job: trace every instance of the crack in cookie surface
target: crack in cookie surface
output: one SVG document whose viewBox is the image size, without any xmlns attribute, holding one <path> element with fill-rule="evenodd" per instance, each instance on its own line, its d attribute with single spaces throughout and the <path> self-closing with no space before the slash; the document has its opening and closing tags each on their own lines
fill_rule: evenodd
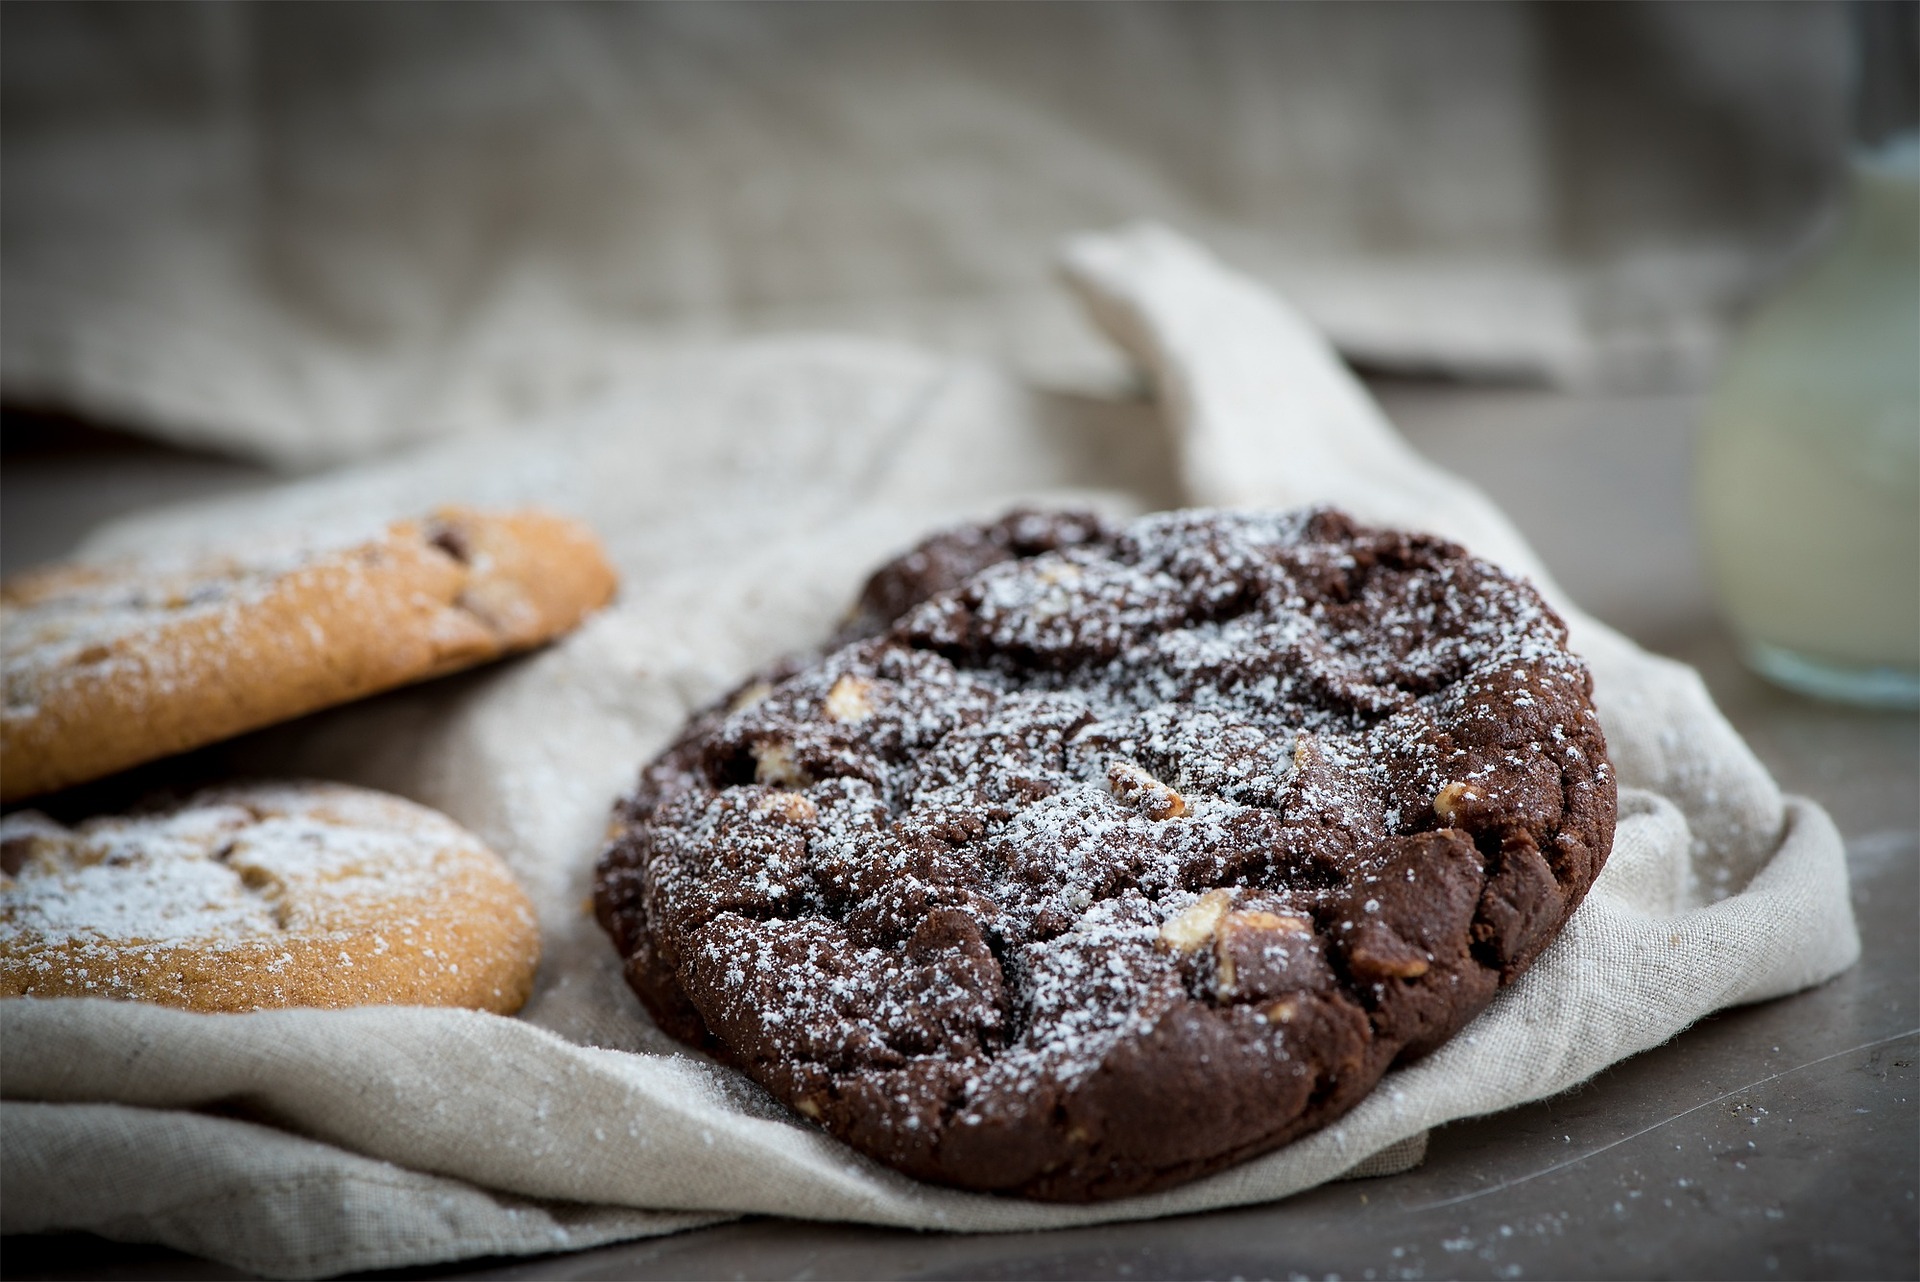
<svg viewBox="0 0 1920 1282">
<path fill-rule="evenodd" d="M 1088 516 L 1018 513 L 995 526 L 939 536 L 876 573 L 843 645 L 809 664 L 783 664 L 695 720 L 622 803 L 596 888 L 599 913 L 627 961 L 628 978 L 664 1028 L 735 1062 L 802 1114 L 909 1175 L 963 1186 L 1070 1200 L 1131 1194 L 1191 1178 L 1284 1142 L 1345 1112 L 1392 1065 L 1441 1043 L 1538 955 L 1589 886 L 1611 842 L 1615 794 L 1584 666 L 1565 649 L 1565 628 L 1532 589 L 1441 540 L 1360 526 L 1338 513 L 1164 513 L 1116 530 Z"/>
</svg>

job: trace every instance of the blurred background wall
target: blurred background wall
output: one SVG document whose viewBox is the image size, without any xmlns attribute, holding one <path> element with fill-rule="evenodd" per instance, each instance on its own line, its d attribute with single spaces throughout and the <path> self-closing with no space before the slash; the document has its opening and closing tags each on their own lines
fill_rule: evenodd
<svg viewBox="0 0 1920 1282">
<path fill-rule="evenodd" d="M 11 403 L 53 408 L 301 467 L 362 455 L 432 436 L 530 422 L 607 391 L 653 353 L 710 338 L 806 327 L 905 338 L 1005 361 L 1044 385 L 1113 391 L 1129 376 L 1052 283 L 1050 259 L 1062 234 L 1143 218 L 1176 226 L 1287 291 L 1355 361 L 1377 368 L 1605 389 L 1694 387 L 1710 373 L 1731 319 L 1819 238 L 1830 219 L 1852 126 L 1850 12 L 1839 4 L 1149 4 L 818 4 L 444 5 L 10 4 L 0 14 L 0 391 Z"/>
</svg>

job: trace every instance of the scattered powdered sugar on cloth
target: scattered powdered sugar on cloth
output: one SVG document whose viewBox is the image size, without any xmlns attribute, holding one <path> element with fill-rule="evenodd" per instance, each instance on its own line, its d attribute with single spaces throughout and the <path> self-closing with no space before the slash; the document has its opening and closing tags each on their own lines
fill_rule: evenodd
<svg viewBox="0 0 1920 1282">
<path fill-rule="evenodd" d="M 748 343 L 663 372 L 659 391 L 545 431 L 453 446 L 292 486 L 280 494 L 125 524 L 107 540 L 121 547 L 189 532 L 255 530 L 361 504 L 389 517 L 434 502 L 543 502 L 595 526 L 624 575 L 621 602 L 548 651 L 446 684 L 400 693 L 247 740 L 245 767 L 366 782 L 441 808 L 501 852 L 531 890 L 546 938 L 542 977 L 522 1019 L 428 1010 L 285 1011 L 213 1018 L 118 1002 L 0 1002 L 7 1230 L 88 1229 L 171 1244 L 263 1272 L 313 1274 L 589 1244 L 751 1213 L 966 1231 L 1034 1229 L 1269 1201 L 1335 1177 L 1447 1120 L 1554 1094 L 1723 1006 L 1782 994 L 1832 976 L 1858 954 L 1838 836 L 1817 806 L 1783 797 L 1686 669 L 1651 656 L 1570 607 L 1491 503 L 1408 450 L 1321 341 L 1277 299 L 1163 232 L 1090 237 L 1072 246 L 1069 275 L 1098 321 L 1152 372 L 1171 442 L 1122 406 L 1097 424 L 1072 422 L 987 369 L 868 344 Z M 645 1019 L 600 928 L 581 909 L 609 802 L 697 709 L 763 663 L 828 637 L 866 572 L 935 528 L 1071 489 L 1103 488 L 1110 513 L 1165 492 L 1172 468 L 1186 503 L 1280 508 L 1330 502 L 1376 524 L 1434 531 L 1542 587 L 1589 668 L 1621 795 L 1613 855 L 1557 941 L 1468 1028 L 1421 1062 L 1396 1070 L 1339 1122 L 1271 1153 L 1163 1193 L 1078 1208 L 967 1193 L 911 1182 L 793 1120 L 739 1075 L 681 1053 Z M 254 1123 L 193 1111 L 245 1095 Z"/>
</svg>

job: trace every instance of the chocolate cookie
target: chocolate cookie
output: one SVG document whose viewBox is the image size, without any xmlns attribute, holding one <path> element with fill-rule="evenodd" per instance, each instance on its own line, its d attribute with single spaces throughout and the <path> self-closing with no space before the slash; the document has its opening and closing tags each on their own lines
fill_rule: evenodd
<svg viewBox="0 0 1920 1282">
<path fill-rule="evenodd" d="M 1114 531 L 1089 518 L 1019 515 L 996 527 L 935 539 L 874 576 L 853 629 L 874 631 L 803 667 L 781 669 L 697 718 L 621 803 L 596 885 L 599 916 L 626 959 L 629 980 L 663 1028 L 738 1065 L 795 1110 L 877 1159 L 924 1180 L 1048 1199 L 1087 1200 L 1145 1192 L 1203 1175 L 1287 1142 L 1350 1109 L 1390 1067 L 1438 1047 L 1546 948 L 1589 886 L 1611 847 L 1616 792 L 1584 665 L 1566 650 L 1564 625 L 1530 587 L 1437 538 L 1361 526 L 1336 511 L 1278 514 L 1192 511 L 1151 516 Z"/>
<path fill-rule="evenodd" d="M 428 518 L 365 531 L 297 531 L 205 556 L 57 566 L 29 573 L 0 587 L 0 658 L 4 659 L 5 703 L 0 719 L 0 800 L 8 801 L 63 787 L 406 683 L 454 671 L 543 643 L 571 629 L 612 594 L 615 577 L 593 535 L 576 522 L 534 510 L 501 514 L 445 507 Z"/>
</svg>

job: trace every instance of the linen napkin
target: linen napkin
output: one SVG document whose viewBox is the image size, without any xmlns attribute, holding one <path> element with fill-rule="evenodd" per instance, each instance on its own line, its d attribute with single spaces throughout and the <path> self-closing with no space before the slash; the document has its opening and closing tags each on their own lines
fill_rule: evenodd
<svg viewBox="0 0 1920 1282">
<path fill-rule="evenodd" d="M 1555 1094 L 1724 1006 L 1777 996 L 1830 978 L 1859 955 L 1839 835 L 1816 804 L 1783 796 L 1686 667 L 1652 656 L 1572 606 L 1491 501 L 1411 451 L 1318 334 L 1279 298 L 1164 230 L 1143 227 L 1071 241 L 1065 272 L 1090 314 L 1152 378 L 1158 405 L 1112 404 L 1029 391 L 992 367 L 866 340 L 795 338 L 730 345 L 663 360 L 644 388 L 535 431 L 463 439 L 243 499 L 138 517 L 100 533 L 90 552 L 214 542 L 264 527 L 414 512 L 438 502 L 543 503 L 598 527 L 625 579 L 619 602 L 546 652 L 260 733 L 226 751 L 234 771 L 330 777 L 396 791 L 448 812 L 503 853 L 537 902 L 547 949 L 535 995 L 519 1017 L 393 1007 L 212 1016 L 95 1000 L 0 1002 L 0 1227 L 9 1232 L 82 1229 L 122 1240 L 159 1242 L 268 1274 L 299 1276 L 589 1246 L 753 1213 L 968 1232 L 1023 1230 L 1160 1216 L 1273 1200 L 1354 1171 L 1386 1171 L 1417 1161 L 1428 1127 Z M 1331 501 L 1366 519 L 1435 530 L 1540 583 L 1589 663 L 1622 794 L 1613 856 L 1559 940 L 1470 1026 L 1430 1057 L 1393 1073 L 1341 1121 L 1280 1150 L 1172 1191 L 1089 1206 L 1046 1205 L 921 1185 L 880 1167 L 788 1115 L 751 1083 L 664 1038 L 621 982 L 616 957 L 583 904 L 610 801 L 695 708 L 759 663 L 820 641 L 873 565 L 932 529 L 1025 501 L 1089 502 L 1115 515 L 1177 503 L 1281 506 Z"/>
</svg>

